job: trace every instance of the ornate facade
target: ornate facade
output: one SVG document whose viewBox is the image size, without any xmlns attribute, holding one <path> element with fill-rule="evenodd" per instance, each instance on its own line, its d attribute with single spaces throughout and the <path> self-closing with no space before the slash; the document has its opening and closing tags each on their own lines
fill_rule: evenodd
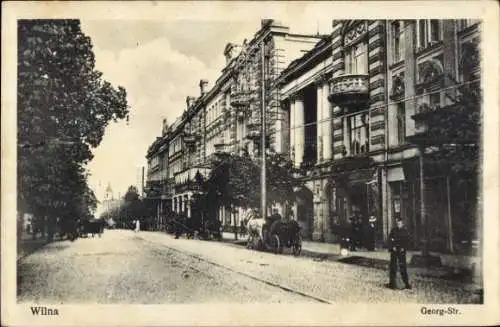
<svg viewBox="0 0 500 327">
<path fill-rule="evenodd" d="M 212 90 L 206 91 L 206 81 L 200 81 L 201 94 L 197 99 L 189 98 L 187 111 L 163 138 L 169 146 L 167 185 L 174 185 L 166 195 L 175 211 L 183 210 L 181 203 L 189 204 L 190 187 L 180 190 L 179 185 L 192 179 L 196 172 L 207 173 L 207 162 L 215 151 L 239 152 L 245 150 L 252 156 L 257 154 L 260 132 L 260 109 L 263 86 L 265 91 L 267 134 L 270 146 L 274 151 L 288 154 L 301 173 L 296 176 L 304 180 L 304 187 L 298 191 L 293 215 L 302 222 L 304 236 L 316 240 L 335 241 L 342 232 L 354 212 L 359 211 L 367 221 L 370 215 L 377 217 L 376 236 L 379 244 L 384 244 L 395 217 L 403 217 L 412 234 L 415 248 L 419 247 L 421 235 L 418 158 L 422 150 L 408 140 L 425 130 L 425 121 L 417 119 L 419 113 L 446 107 L 457 91 L 457 84 L 479 76 L 479 24 L 475 20 L 336 20 L 332 22 L 332 33 L 326 36 L 291 35 L 285 26 L 271 20 L 263 20 L 261 29 L 252 40 L 241 45 L 228 44 L 225 49 L 227 64 Z M 473 236 L 459 235 L 465 224 L 460 216 L 464 205 L 469 207 L 466 214 L 474 216 L 475 195 L 453 188 L 454 182 L 445 172 L 426 172 L 424 179 L 429 201 L 427 217 L 432 230 L 429 237 L 440 250 L 453 251 L 456 244 Z M 221 208 L 220 217 L 225 223 L 235 222 L 239 213 Z M 153 158 L 161 154 L 158 141 L 147 154 L 153 168 Z M 154 181 L 156 176 L 151 168 L 147 181 Z"/>
<path fill-rule="evenodd" d="M 419 185 L 417 177 L 419 148 L 408 140 L 425 129 L 425 124 L 414 118 L 421 111 L 438 109 L 450 104 L 449 98 L 456 94 L 458 85 L 464 81 L 463 75 L 478 79 L 479 66 L 478 62 L 479 26 L 476 21 L 452 20 L 386 21 L 385 20 L 333 21 L 333 31 L 329 38 L 321 41 L 307 54 L 288 67 L 280 77 L 280 92 L 284 105 L 290 116 L 290 155 L 296 167 L 301 167 L 306 188 L 297 192 L 298 200 L 295 208 L 296 218 L 304 220 L 307 235 L 316 240 L 336 240 L 354 212 L 359 210 L 366 221 L 371 214 L 377 217 L 377 240 L 384 245 L 395 217 L 402 217 L 412 232 L 415 248 L 419 247 L 421 232 Z M 456 235 L 458 231 L 473 229 L 475 195 L 453 189 L 453 178 L 444 172 L 429 173 L 426 168 L 425 182 L 429 231 L 429 241 L 435 245 L 435 249 L 453 251 L 454 245 L 475 236 Z M 461 216 L 467 214 L 468 226 Z M 470 205 L 466 211 L 463 205 Z"/>
<path fill-rule="evenodd" d="M 246 151 L 253 157 L 258 154 L 258 143 L 260 135 L 260 118 L 262 95 L 264 94 L 267 106 L 266 121 L 269 126 L 267 130 L 269 139 L 276 134 L 276 128 L 283 128 L 279 94 L 274 86 L 278 77 L 291 61 L 312 48 L 322 37 L 315 35 L 299 35 L 289 33 L 289 28 L 277 21 L 266 19 L 261 21 L 261 28 L 250 41 L 244 40 L 241 45 L 228 43 L 223 52 L 227 61 L 221 75 L 209 90 L 207 80 L 200 80 L 200 95 L 196 97 L 187 97 L 187 107 L 183 115 L 172 125 L 164 128 L 165 134 L 152 144 L 148 151 L 148 169 L 146 189 L 149 198 L 158 199 L 158 216 L 170 209 L 179 213 L 184 212 L 190 218 L 192 214 L 192 197 L 199 189 L 195 177 L 207 177 L 213 153 L 221 151 L 236 153 Z M 225 225 L 238 225 L 238 217 L 242 214 L 240 209 L 220 208 L 219 217 Z M 286 142 L 275 137 L 272 146 L 283 147 Z"/>
</svg>

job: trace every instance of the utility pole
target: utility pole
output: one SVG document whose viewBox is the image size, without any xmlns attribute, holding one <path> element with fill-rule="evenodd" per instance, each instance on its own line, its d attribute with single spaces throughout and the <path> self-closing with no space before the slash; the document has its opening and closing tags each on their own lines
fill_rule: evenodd
<svg viewBox="0 0 500 327">
<path fill-rule="evenodd" d="M 266 141 L 266 131 L 265 108 L 265 54 L 264 43 L 262 40 L 261 47 L 261 70 L 262 74 L 261 79 L 261 158 L 262 162 L 261 167 L 261 205 L 262 215 L 264 219 L 267 214 L 266 191 L 266 153 L 265 149 Z"/>
<path fill-rule="evenodd" d="M 422 247 L 422 254 L 425 258 L 429 255 L 428 250 L 428 244 L 427 225 L 426 216 L 425 197 L 425 193 L 424 170 L 424 155 L 425 147 L 421 145 L 420 149 L 419 159 L 420 195 L 420 211 L 421 215 L 422 237 L 423 242 Z"/>
</svg>

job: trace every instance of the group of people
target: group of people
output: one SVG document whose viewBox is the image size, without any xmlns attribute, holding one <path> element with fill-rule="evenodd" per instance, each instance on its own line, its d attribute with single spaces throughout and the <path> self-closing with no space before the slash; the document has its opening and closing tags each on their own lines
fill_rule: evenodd
<svg viewBox="0 0 500 327">
<path fill-rule="evenodd" d="M 374 214 L 370 215 L 367 221 L 364 220 L 362 215 L 360 211 L 355 211 L 354 215 L 350 218 L 351 232 L 350 239 L 351 237 L 350 248 L 351 251 L 355 251 L 359 248 L 363 247 L 370 251 L 375 251 L 375 240 L 376 224 L 377 220 Z"/>
</svg>

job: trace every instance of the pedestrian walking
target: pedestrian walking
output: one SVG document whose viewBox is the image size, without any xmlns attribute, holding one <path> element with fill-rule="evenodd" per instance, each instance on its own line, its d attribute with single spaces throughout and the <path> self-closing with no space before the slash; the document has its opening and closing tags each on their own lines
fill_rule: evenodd
<svg viewBox="0 0 500 327">
<path fill-rule="evenodd" d="M 390 281 L 388 287 L 392 289 L 396 289 L 396 276 L 398 267 L 399 267 L 400 273 L 406 289 L 411 289 L 412 287 L 409 282 L 407 271 L 406 258 L 406 253 L 407 247 L 409 243 L 409 235 L 406 229 L 402 220 L 398 218 L 396 221 L 396 226 L 391 231 L 389 237 L 389 250 L 391 254 L 390 261 Z"/>
<path fill-rule="evenodd" d="M 140 230 L 140 222 L 138 218 L 135 223 L 135 232 L 139 232 Z"/>
</svg>

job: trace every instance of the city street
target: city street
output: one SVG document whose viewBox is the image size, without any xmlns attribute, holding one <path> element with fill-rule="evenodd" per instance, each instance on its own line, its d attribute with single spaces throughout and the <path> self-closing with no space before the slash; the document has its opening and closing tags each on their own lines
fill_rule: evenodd
<svg viewBox="0 0 500 327">
<path fill-rule="evenodd" d="M 119 303 L 144 304 L 229 302 L 236 303 L 264 302 L 271 303 L 307 302 L 312 303 L 361 302 L 428 303 L 479 303 L 479 297 L 461 286 L 438 279 L 412 276 L 413 290 L 394 291 L 383 287 L 387 282 L 387 271 L 350 265 L 337 262 L 318 261 L 305 257 L 295 257 L 289 254 L 278 255 L 250 250 L 233 244 L 197 240 L 177 239 L 160 232 L 135 232 L 127 230 L 106 230 L 102 237 L 77 239 L 74 243 L 67 241 L 55 242 L 20 260 L 18 264 L 18 302 L 47 304 L 64 303 Z"/>
</svg>

